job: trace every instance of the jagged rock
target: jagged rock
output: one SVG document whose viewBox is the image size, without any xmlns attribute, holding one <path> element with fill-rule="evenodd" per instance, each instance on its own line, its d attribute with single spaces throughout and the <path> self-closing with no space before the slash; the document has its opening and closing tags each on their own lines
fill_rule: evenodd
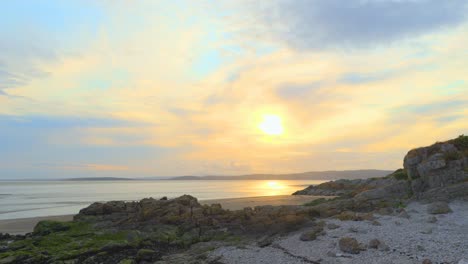
<svg viewBox="0 0 468 264">
<path fill-rule="evenodd" d="M 431 204 L 430 204 L 427 209 L 428 213 L 433 214 L 444 214 L 452 212 L 451 208 L 449 206 L 446 202 L 435 202 Z"/>
<path fill-rule="evenodd" d="M 424 147 L 412 150 L 408 152 L 404 159 L 404 167 L 410 179 L 413 192 L 417 195 L 431 189 L 445 187 L 450 185 L 465 182 L 468 178 L 468 174 L 465 167 L 468 167 L 467 148 L 468 137 L 463 135 L 458 138 L 444 142 L 437 143 L 428 147 Z"/>
<path fill-rule="evenodd" d="M 359 254 L 361 250 L 362 251 L 364 250 L 355 238 L 346 237 L 339 239 L 339 246 L 340 250 L 346 253 L 355 254 Z"/>
</svg>

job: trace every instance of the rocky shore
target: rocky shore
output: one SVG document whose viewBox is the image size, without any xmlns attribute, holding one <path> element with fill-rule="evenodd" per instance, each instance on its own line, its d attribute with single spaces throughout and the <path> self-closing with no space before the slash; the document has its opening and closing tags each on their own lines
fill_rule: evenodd
<svg viewBox="0 0 468 264">
<path fill-rule="evenodd" d="M 36 226 L 33 232 L 24 236 L 0 235 L 0 264 L 19 263 L 118 263 L 122 264 L 139 263 L 357 263 L 449 263 L 466 264 L 468 260 L 468 137 L 462 137 L 409 151 L 404 160 L 404 167 L 385 177 L 359 180 L 340 180 L 309 187 L 295 194 L 330 196 L 303 205 L 247 207 L 241 210 L 226 210 L 219 204 L 201 205 L 195 197 L 186 195 L 173 199 L 146 199 L 136 202 L 121 202 L 95 203 L 79 212 L 71 222 L 42 221 Z"/>
</svg>

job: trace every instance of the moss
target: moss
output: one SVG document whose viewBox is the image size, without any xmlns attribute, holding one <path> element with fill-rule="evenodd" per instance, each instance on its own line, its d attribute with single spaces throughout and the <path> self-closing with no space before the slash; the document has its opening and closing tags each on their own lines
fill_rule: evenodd
<svg viewBox="0 0 468 264">
<path fill-rule="evenodd" d="M 62 222 L 45 220 L 46 221 L 41 221 L 35 226 L 34 231 L 33 230 L 34 235 L 47 235 L 51 233 L 65 231 L 70 229 L 71 227 L 71 223 Z"/>
<path fill-rule="evenodd" d="M 409 180 L 408 174 L 407 174 L 406 170 L 403 169 L 399 169 L 397 170 L 391 174 L 389 175 L 392 177 L 398 180 Z"/>
<path fill-rule="evenodd" d="M 0 254 L 0 258 L 8 256 L 18 256 L 36 259 L 37 258 L 44 258 L 43 253 L 46 252 L 54 260 L 66 260 L 75 258 L 80 255 L 91 252 L 97 252 L 103 247 L 110 242 L 121 243 L 127 243 L 126 238 L 127 231 L 113 233 L 107 232 L 96 232 L 88 223 L 79 223 L 71 222 L 66 224 L 68 229 L 65 231 L 55 231 L 47 235 L 39 236 L 35 236 L 14 242 L 9 245 L 9 249 L 14 250 Z M 45 227 L 56 226 L 56 223 L 44 223 L 38 232 L 45 230 L 50 230 Z"/>
<path fill-rule="evenodd" d="M 464 157 L 462 155 L 461 153 L 456 151 L 451 151 L 453 152 L 446 152 L 444 155 L 444 159 L 447 161 L 451 161 L 458 160 Z"/>
<path fill-rule="evenodd" d="M 459 137 L 450 141 L 450 143 L 454 144 L 459 150 L 468 150 L 468 136 L 462 135 L 459 136 Z"/>
<path fill-rule="evenodd" d="M 304 206 L 315 206 L 323 203 L 327 201 L 327 199 L 323 198 L 318 198 L 320 199 L 316 199 L 312 201 L 305 203 Z"/>
<path fill-rule="evenodd" d="M 125 260 L 121 260 L 118 264 L 133 264 L 136 262 L 134 260 L 130 259 L 123 259 Z"/>
<path fill-rule="evenodd" d="M 407 207 L 407 205 L 402 201 L 396 201 L 393 207 L 402 209 Z"/>
</svg>

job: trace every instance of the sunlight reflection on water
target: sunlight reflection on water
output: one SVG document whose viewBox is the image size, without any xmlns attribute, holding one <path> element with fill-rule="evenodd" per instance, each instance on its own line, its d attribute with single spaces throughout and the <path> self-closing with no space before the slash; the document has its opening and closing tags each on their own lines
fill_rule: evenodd
<svg viewBox="0 0 468 264">
<path fill-rule="evenodd" d="M 152 197 L 156 198 L 166 196 L 170 198 L 188 194 L 196 197 L 201 200 L 227 198 L 284 195 L 288 195 L 311 184 L 317 184 L 324 181 L 268 180 L 252 180 L 248 181 L 216 180 L 209 181 L 205 180 L 186 181 L 182 180 L 162 180 L 158 181 L 54 181 L 32 182 L 0 182 L 0 193 L 10 195 L 1 196 L 0 203 L 0 219 L 7 219 L 53 215 L 71 214 L 76 213 L 82 208 L 96 201 L 125 200 L 138 200 L 143 198 Z"/>
</svg>

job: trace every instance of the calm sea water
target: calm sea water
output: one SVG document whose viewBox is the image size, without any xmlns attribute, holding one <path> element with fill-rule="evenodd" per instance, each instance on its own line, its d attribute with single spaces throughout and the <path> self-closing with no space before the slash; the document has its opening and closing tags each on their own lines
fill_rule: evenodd
<svg viewBox="0 0 468 264">
<path fill-rule="evenodd" d="M 307 181 L 286 181 L 282 180 L 268 181 L 263 180 L 241 181 L 184 181 L 160 180 L 158 181 L 39 181 L 0 181 L 0 220 L 53 215 L 74 214 L 83 208 L 96 201 L 126 200 L 128 201 L 151 197 L 157 198 L 162 196 L 175 197 L 185 194 L 193 195 L 200 200 L 243 197 L 281 195 L 286 195 L 310 185 L 324 182 L 311 180 Z"/>
</svg>

